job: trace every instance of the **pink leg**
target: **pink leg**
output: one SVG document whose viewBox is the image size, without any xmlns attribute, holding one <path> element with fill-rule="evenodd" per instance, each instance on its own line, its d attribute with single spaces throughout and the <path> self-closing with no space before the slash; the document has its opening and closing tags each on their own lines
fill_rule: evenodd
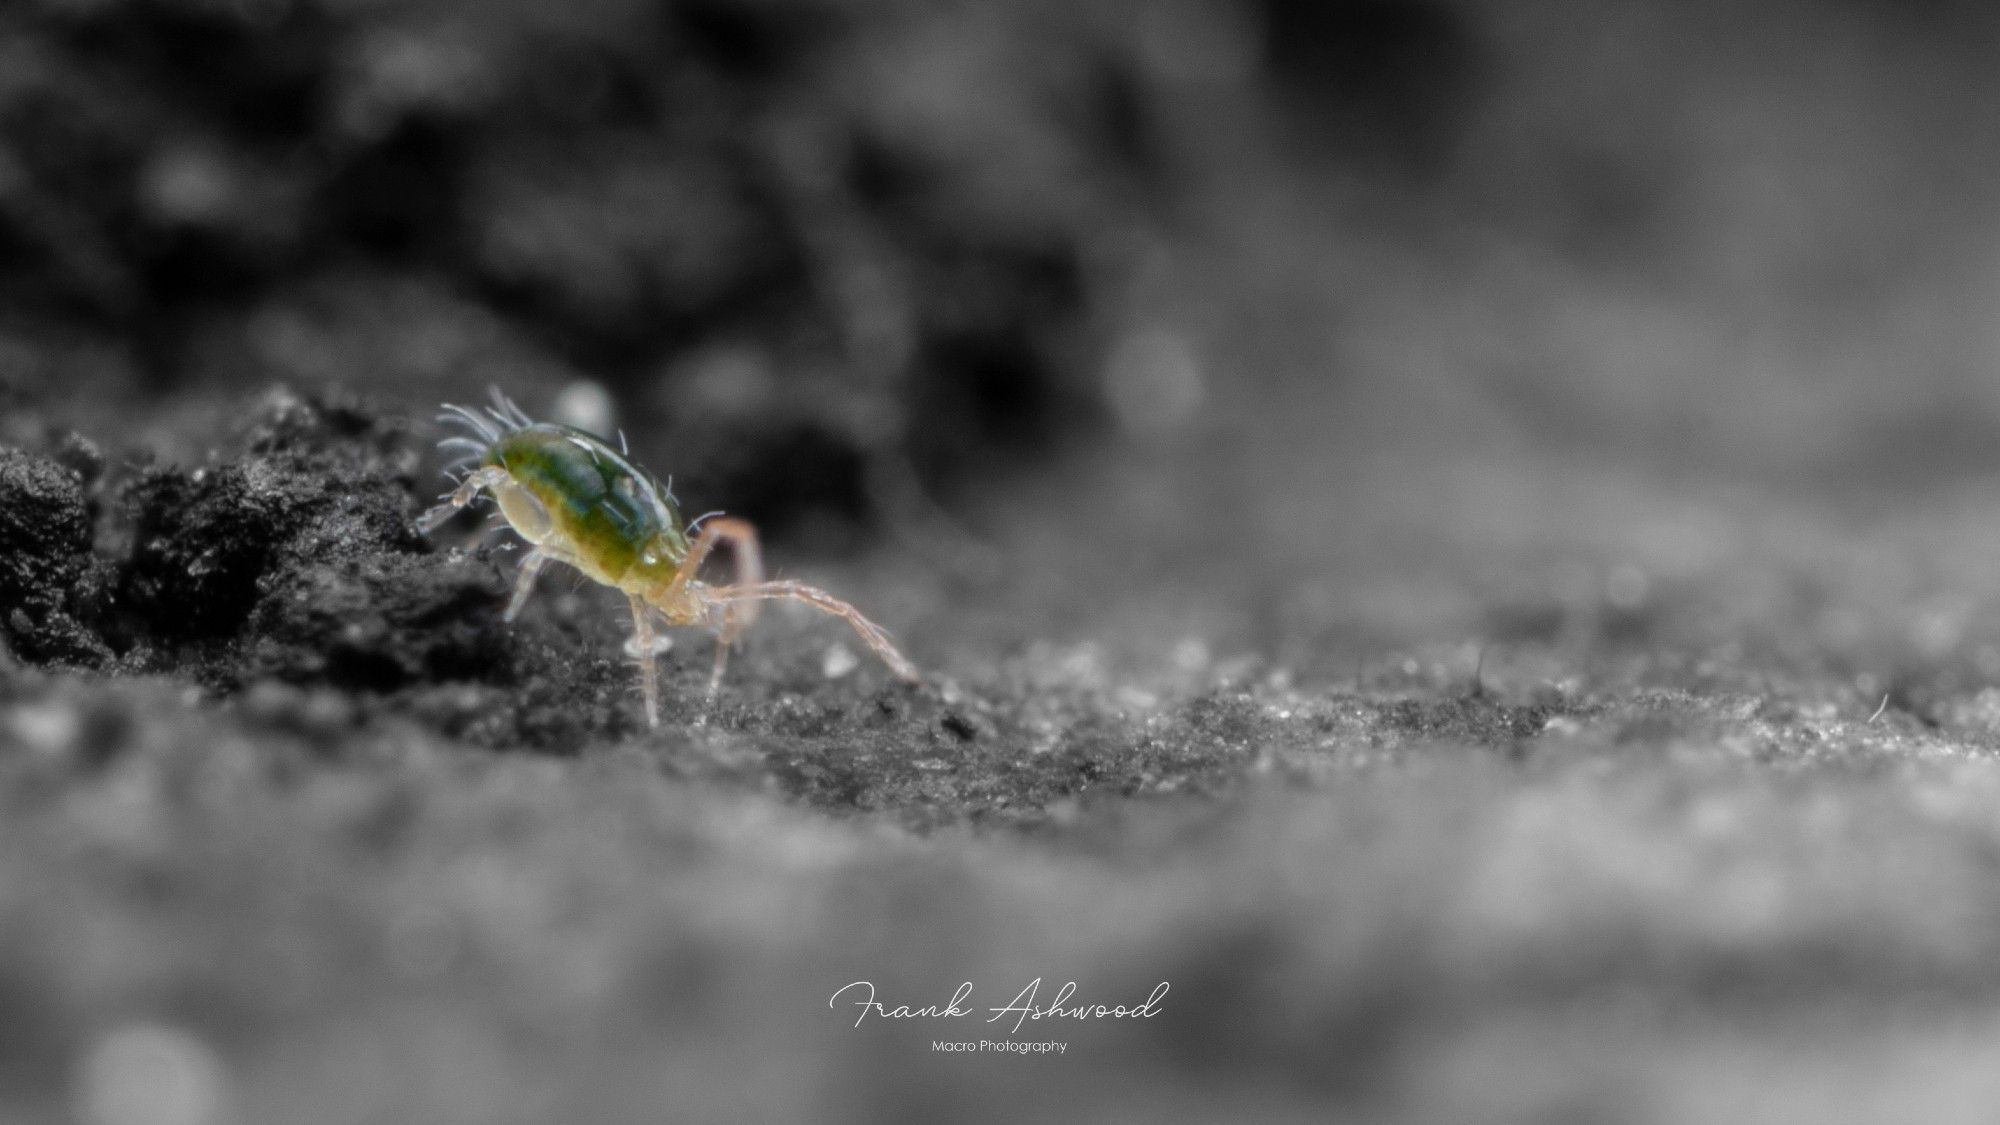
<svg viewBox="0 0 2000 1125">
<path fill-rule="evenodd" d="M 735 564 L 735 586 L 749 586 L 763 582 L 763 571 L 759 539 L 753 525 L 747 521 L 731 517 L 716 517 L 704 523 L 680 568 L 676 580 L 676 586 L 684 587 L 696 578 L 700 568 L 719 543 L 728 542 Z M 723 634 L 725 644 L 732 642 L 755 620 L 759 607 L 754 603 L 730 608 Z"/>
<path fill-rule="evenodd" d="M 866 617 L 854 606 L 818 588 L 788 580 L 779 580 L 713 588 L 704 592 L 709 601 L 727 606 L 740 602 L 752 605 L 763 600 L 781 599 L 802 602 L 844 620 L 900 679 L 914 681 L 920 678 L 919 672 L 896 648 L 884 630 Z M 717 672 L 718 678 L 722 662 L 718 658 Z"/>
<path fill-rule="evenodd" d="M 679 570 L 675 586 L 683 588 L 694 582 L 700 568 L 719 543 L 728 542 L 735 565 L 737 588 L 762 582 L 763 573 L 759 540 L 753 525 L 747 521 L 730 517 L 717 517 L 704 523 Z M 755 621 L 760 606 L 754 600 L 740 605 L 725 605 L 722 626 L 718 631 L 715 655 L 708 692 L 712 698 L 718 691 L 731 647 L 745 629 Z"/>
</svg>

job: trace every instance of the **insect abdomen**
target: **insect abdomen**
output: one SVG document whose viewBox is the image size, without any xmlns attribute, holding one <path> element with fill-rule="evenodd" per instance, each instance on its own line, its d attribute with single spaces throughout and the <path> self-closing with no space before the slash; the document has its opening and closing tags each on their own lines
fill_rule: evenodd
<svg viewBox="0 0 2000 1125">
<path fill-rule="evenodd" d="M 565 540 L 563 546 L 615 584 L 647 550 L 663 538 L 672 541 L 678 528 L 677 516 L 648 478 L 596 438 L 558 425 L 539 424 L 502 437 L 490 449 L 487 461 L 502 468 L 546 507 L 555 532 Z"/>
</svg>

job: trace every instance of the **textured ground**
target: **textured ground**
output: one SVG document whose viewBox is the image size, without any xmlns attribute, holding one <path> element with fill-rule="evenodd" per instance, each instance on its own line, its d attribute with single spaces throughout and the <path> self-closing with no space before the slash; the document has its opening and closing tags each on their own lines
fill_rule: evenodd
<svg viewBox="0 0 2000 1125">
<path fill-rule="evenodd" d="M 774 613 L 704 713 L 705 650 L 692 638 L 669 659 L 669 723 L 640 726 L 615 600 L 551 580 L 520 624 L 498 623 L 507 555 L 435 548 L 410 533 L 421 446 L 399 419 L 276 391 L 199 466 L 112 466 L 86 486 L 58 460 L 8 461 L 10 581 L 63 591 L 19 611 L 0 713 L 0 993 L 7 1009 L 0 1092 L 14 1120 L 477 1121 L 626 1118 L 875 1120 L 890 1116 L 1295 1120 L 1333 1105 L 1378 1120 L 1974 1120 L 2000 1030 L 2000 626 L 1991 571 L 2000 513 L 1978 487 L 1932 491 L 1929 503 L 1831 504 L 1493 454 L 1475 465 L 1413 453 L 1321 456 L 1315 477 L 1281 440 L 1218 478 L 1212 457 L 1129 454 L 989 500 L 975 521 L 984 546 L 898 546 L 799 570 L 871 607 L 929 673 L 920 687 L 895 686 L 828 622 Z M 962 980 L 996 1008 L 1036 977 L 1114 1003 L 1172 986 L 1151 1020 L 1026 1027 L 1014 1038 L 1067 1042 L 1063 1056 L 938 1055 L 932 1039 L 998 1037 L 980 1019 L 892 1022 L 828 1010 L 837 987 L 869 979 L 889 1003 L 943 1004 Z M 1238 534 L 1185 538 L 1181 501 L 1228 513 Z"/>
</svg>

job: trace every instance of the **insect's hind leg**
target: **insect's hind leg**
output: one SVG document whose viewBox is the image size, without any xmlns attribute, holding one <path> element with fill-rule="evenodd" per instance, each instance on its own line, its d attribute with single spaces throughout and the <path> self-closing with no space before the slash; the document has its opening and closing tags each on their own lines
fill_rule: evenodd
<svg viewBox="0 0 2000 1125">
<path fill-rule="evenodd" d="M 445 501 L 423 513 L 416 521 L 417 530 L 426 534 L 440 526 L 472 501 L 482 489 L 488 489 L 512 480 L 506 470 L 495 465 L 476 470 L 468 475 Z"/>
</svg>

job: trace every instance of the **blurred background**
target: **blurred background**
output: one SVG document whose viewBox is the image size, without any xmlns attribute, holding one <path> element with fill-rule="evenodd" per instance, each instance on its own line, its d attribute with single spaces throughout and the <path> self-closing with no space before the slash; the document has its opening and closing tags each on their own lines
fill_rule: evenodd
<svg viewBox="0 0 2000 1125">
<path fill-rule="evenodd" d="M 1996 245 L 1996 15 L 1971 3 L 1781 0 L 1768 4 L 1279 0 L 1052 0 L 1026 3 L 793 0 L 23 0 L 0 11 L 0 394 L 86 430 L 279 382 L 343 385 L 419 406 L 502 387 L 536 412 L 620 426 L 687 487 L 770 524 L 833 535 L 1089 447 L 1210 459 L 1225 451 L 1483 442 L 1606 454 L 1650 471 L 1879 480 L 1994 467 Z M 1229 489 L 1281 484 L 1265 466 Z"/>
<path fill-rule="evenodd" d="M 901 1046 L 769 1015 L 853 973 L 1175 982 L 1176 1003 L 1226 1019 L 1080 1044 L 1131 1079 L 1092 1104 L 1140 1118 L 1245 1118 L 1239 1090 L 1281 1080 L 1305 1103 L 1400 1065 L 1462 1120 L 1612 1120 L 1626 1073 L 1653 1074 L 1684 1120 L 1744 1119 L 1757 1094 L 1801 1090 L 1797 1120 L 1826 1120 L 1882 1089 L 1957 1110 L 1992 1099 L 2000 651 L 2000 7 L 1957 0 L 13 0 L 0 4 L 0 442 L 57 458 L 41 479 L 69 519 L 60 576 L 193 569 L 106 513 L 142 458 L 203 466 L 285 387 L 373 403 L 404 447 L 428 447 L 436 406 L 503 390 L 536 416 L 626 435 L 695 513 L 722 507 L 758 522 L 779 565 L 840 591 L 889 626 L 931 678 L 906 717 L 795 622 L 738 658 L 734 718 L 703 731 L 559 726 L 560 759 L 416 735 L 513 689 L 447 668 L 407 684 L 402 713 L 309 663 L 214 699 L 176 638 L 95 664 L 159 676 L 5 676 L 0 828 L 0 1085 L 46 1091 L 70 1065 L 97 1122 L 161 1121 L 157 1068 L 212 1096 L 241 1060 L 251 1106 L 328 1106 L 310 1120 L 535 1120 L 598 1077 L 650 1116 L 777 1081 L 770 1119 L 820 1117 L 822 1088 L 868 1087 L 857 1121 L 914 1117 L 948 1097 L 1004 1117 L 1028 1084 L 1010 1070 L 949 1071 Z M 363 616 L 407 610 L 395 631 L 485 648 L 505 583 L 491 560 L 445 564 L 416 539 L 287 637 L 313 654 Z M 507 634 L 597 710 L 631 720 L 617 618 L 552 595 Z M 265 580 L 262 558 L 154 599 L 161 618 Z M 150 1023 L 92 1038 L 128 1011 L 210 1012 L 231 1051 Z M 368 482 L 414 510 L 436 489 L 435 461 Z M 342 1107 L 392 1075 L 437 1113 Z M 1026 1093 L 1063 1108 L 1092 1071 L 1076 1065 Z M 1886 1084 L 1875 1039 L 1823 1050 L 1858 1012 L 1892 1049 Z M 226 514 L 268 515 L 241 463 Z M 467 599 L 385 603 L 423 578 Z"/>
<path fill-rule="evenodd" d="M 536 416 L 624 434 L 694 512 L 725 508 L 760 525 L 781 568 L 845 567 L 832 581 L 908 632 L 932 668 L 1050 643 L 1088 645 L 1118 668 L 1170 675 L 1226 651 L 1258 653 L 1327 682 L 1394 648 L 1575 639 L 1725 646 L 1761 617 L 1854 665 L 1868 634 L 1902 636 L 1894 660 L 1934 661 L 1968 638 L 1989 638 L 2000 671 L 2000 615 L 1968 618 L 1991 543 L 1973 534 L 1911 554 L 1886 518 L 1914 507 L 1947 515 L 1924 532 L 1983 526 L 2000 460 L 2000 292 L 1998 16 L 1973 3 L 1775 0 L 1770 4 L 1263 0 L 841 0 L 23 0 L 0 13 L 0 442 L 60 453 L 73 429 L 126 456 L 198 464 L 264 387 L 359 394 L 426 442 L 435 405 L 504 390 Z M 1913 599 L 1955 620 L 1951 628 L 1905 627 Z"/>
</svg>

